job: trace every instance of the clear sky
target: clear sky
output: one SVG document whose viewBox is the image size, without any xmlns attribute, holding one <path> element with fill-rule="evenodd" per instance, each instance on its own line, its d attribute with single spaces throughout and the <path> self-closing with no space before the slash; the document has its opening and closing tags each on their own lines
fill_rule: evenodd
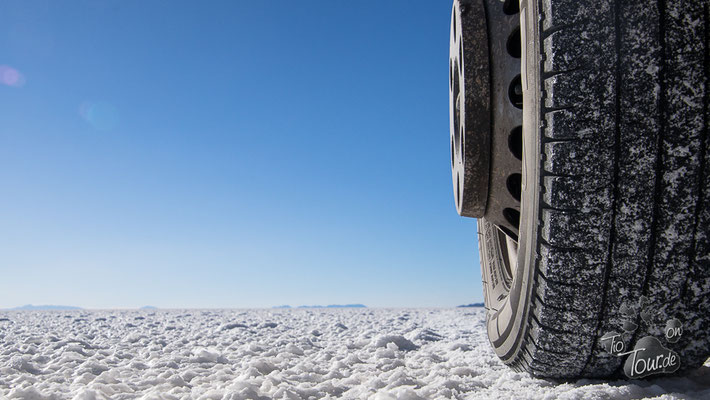
<svg viewBox="0 0 710 400">
<path fill-rule="evenodd" d="M 283 305 L 362 303 L 378 307 L 452 306 L 482 300 L 475 220 L 456 215 L 451 191 L 447 83 L 450 1 L 19 1 L 3 0 L 0 9 L 0 308 L 29 304 L 62 304 L 92 308 L 141 307 L 267 307 Z"/>
</svg>

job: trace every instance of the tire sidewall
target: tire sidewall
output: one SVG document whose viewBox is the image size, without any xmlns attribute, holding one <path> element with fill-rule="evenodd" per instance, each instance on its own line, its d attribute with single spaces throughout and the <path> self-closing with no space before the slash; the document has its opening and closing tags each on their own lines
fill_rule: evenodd
<svg viewBox="0 0 710 400">
<path fill-rule="evenodd" d="M 503 273 L 500 269 L 503 265 L 500 256 L 506 245 L 500 241 L 495 233 L 497 228 L 484 219 L 479 220 L 479 225 L 482 271 L 484 278 L 484 291 L 488 310 L 487 325 L 489 339 L 497 355 L 509 365 L 519 359 L 519 353 L 529 326 L 528 321 L 532 299 L 537 266 L 539 217 L 541 167 L 540 104 L 541 95 L 540 70 L 540 41 L 537 3 L 523 0 L 520 4 L 522 56 L 521 61 L 521 73 L 523 85 L 523 151 L 520 231 L 517 266 L 513 273 L 513 280 L 507 295 L 504 299 L 499 300 L 496 294 L 501 292 L 500 282 L 492 279 L 492 275 Z"/>
</svg>

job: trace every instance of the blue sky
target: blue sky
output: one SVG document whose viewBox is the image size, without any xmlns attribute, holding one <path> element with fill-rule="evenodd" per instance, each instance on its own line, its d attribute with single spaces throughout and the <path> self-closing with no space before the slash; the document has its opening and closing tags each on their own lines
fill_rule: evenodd
<svg viewBox="0 0 710 400">
<path fill-rule="evenodd" d="M 134 307 L 150 304 L 161 307 L 268 307 L 279 305 L 358 303 L 381 307 L 453 306 L 482 299 L 475 221 L 457 216 L 451 196 L 447 85 L 450 2 L 374 1 L 192 1 L 3 1 L 0 5 L 0 177 L 0 308 L 27 304 L 64 304 L 95 308 Z"/>
</svg>

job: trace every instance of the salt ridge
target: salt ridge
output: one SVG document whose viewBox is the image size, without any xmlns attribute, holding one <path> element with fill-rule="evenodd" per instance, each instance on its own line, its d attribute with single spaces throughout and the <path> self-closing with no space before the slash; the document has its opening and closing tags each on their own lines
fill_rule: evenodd
<svg viewBox="0 0 710 400">
<path fill-rule="evenodd" d="M 710 398 L 710 363 L 686 377 L 664 377 L 643 381 L 622 381 L 608 382 L 589 380 L 560 383 L 533 378 L 505 367 L 492 352 L 485 333 L 485 309 L 271 309 L 267 310 L 177 310 L 0 312 L 0 399 L 46 400 L 51 399 L 309 399 L 334 398 L 357 399 L 534 399 L 563 397 L 567 399 L 598 398 L 618 399 L 635 398 Z"/>
</svg>

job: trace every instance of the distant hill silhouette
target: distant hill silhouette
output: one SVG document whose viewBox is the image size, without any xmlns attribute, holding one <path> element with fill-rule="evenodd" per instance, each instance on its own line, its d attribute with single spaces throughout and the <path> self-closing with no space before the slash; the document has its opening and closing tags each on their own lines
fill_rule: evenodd
<svg viewBox="0 0 710 400">
<path fill-rule="evenodd" d="M 460 305 L 456 307 L 458 308 L 475 307 L 484 307 L 484 303 L 482 302 L 478 303 L 473 303 L 465 305 Z"/>
<path fill-rule="evenodd" d="M 155 310 L 158 308 L 154 306 L 150 306 L 148 305 L 146 306 L 140 307 L 141 310 Z"/>
<path fill-rule="evenodd" d="M 302 305 L 295 308 L 364 308 L 368 307 L 362 304 L 347 304 L 345 305 L 329 305 L 325 306 L 319 305 Z M 292 307 L 288 305 L 282 305 L 280 306 L 276 306 L 272 308 L 274 308 L 287 309 Z"/>
<path fill-rule="evenodd" d="M 306 305 L 299 306 L 298 308 L 366 308 L 366 306 L 362 304 L 347 304 L 345 305 L 326 305 L 328 306 L 314 305 L 310 306 Z"/>
<path fill-rule="evenodd" d="M 9 309 L 10 310 L 30 310 L 28 311 L 35 310 L 82 310 L 82 308 L 73 306 L 55 305 L 33 305 L 29 304 L 26 305 Z"/>
</svg>

